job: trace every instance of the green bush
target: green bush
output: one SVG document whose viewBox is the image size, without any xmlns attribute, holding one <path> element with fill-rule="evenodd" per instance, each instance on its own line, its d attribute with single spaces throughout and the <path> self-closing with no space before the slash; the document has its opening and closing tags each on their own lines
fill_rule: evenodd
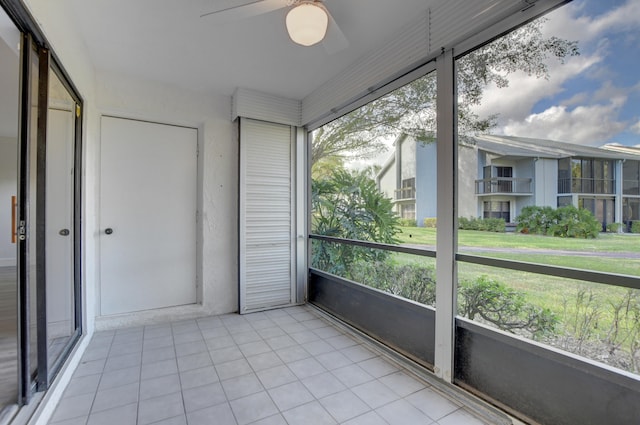
<svg viewBox="0 0 640 425">
<path fill-rule="evenodd" d="M 511 332 L 526 331 L 534 338 L 555 333 L 558 320 L 555 314 L 548 309 L 540 308 L 526 301 L 524 293 L 483 275 L 472 281 L 460 281 L 458 304 L 458 313 L 472 320 L 480 320 L 490 323 L 503 330 Z M 389 261 L 366 262 L 362 261 L 357 263 L 342 276 L 364 285 L 426 305 L 435 306 L 436 294 L 435 270 L 433 266 L 422 266 L 413 264 L 397 265 Z"/>
<path fill-rule="evenodd" d="M 501 218 L 481 218 L 469 217 L 471 218 L 460 217 L 459 220 L 458 228 L 464 230 L 472 230 L 494 232 L 504 232 L 506 225 L 505 220 Z"/>
<path fill-rule="evenodd" d="M 427 228 L 436 228 L 437 226 L 437 219 L 434 217 L 430 217 L 432 218 L 424 218 L 423 223 L 424 227 Z"/>
<path fill-rule="evenodd" d="M 572 206 L 565 206 L 556 210 L 557 216 L 557 221 L 550 227 L 550 232 L 551 236 L 589 239 L 590 238 L 596 238 L 602 229 L 602 224 L 595 218 L 591 212 L 585 209 L 579 209 Z"/>
<path fill-rule="evenodd" d="M 505 331 L 514 332 L 519 330 L 529 332 L 534 339 L 542 336 L 555 333 L 558 320 L 557 316 L 548 309 L 541 308 L 527 302 L 523 293 L 483 275 L 472 281 L 460 281 L 458 308 L 458 313 L 472 320 L 479 318 Z"/>
<path fill-rule="evenodd" d="M 556 209 L 549 207 L 528 206 L 522 209 L 521 214 L 516 218 L 517 228 L 518 232 L 537 234 L 560 237 L 583 238 L 596 238 L 602 228 L 602 224 L 595 218 L 591 212 L 585 209 L 579 209 L 573 206 L 567 206 Z"/>
<path fill-rule="evenodd" d="M 375 181 L 363 173 L 353 173 L 343 170 L 339 170 L 328 176 L 312 180 L 312 208 L 311 227 L 313 233 L 341 238 L 394 244 L 398 242 L 395 235 L 399 232 L 398 219 L 393 209 L 393 202 L 377 189 Z M 312 266 L 341 276 L 348 272 L 353 264 L 361 260 L 371 262 L 380 261 L 388 257 L 388 251 L 336 243 L 330 243 L 314 240 L 312 244 Z"/>
<path fill-rule="evenodd" d="M 618 233 L 621 226 L 621 224 L 619 223 L 608 223 L 606 227 L 607 232 L 616 233 Z"/>
<path fill-rule="evenodd" d="M 547 234 L 547 231 L 554 222 L 556 217 L 554 209 L 550 207 L 528 206 L 523 208 L 520 215 L 515 220 L 517 224 L 517 231 L 524 233 L 541 234 Z"/>
<path fill-rule="evenodd" d="M 634 233 L 640 233 L 640 221 L 634 221 L 632 224 L 631 228 L 631 232 Z"/>
<path fill-rule="evenodd" d="M 399 218 L 398 221 L 399 226 L 404 227 L 417 227 L 417 220 L 413 219 L 407 219 Z"/>
<path fill-rule="evenodd" d="M 435 306 L 435 272 L 434 267 L 430 266 L 408 265 L 396 265 L 392 263 L 384 261 L 372 263 L 360 262 L 350 270 L 350 278 L 355 281 L 368 286 L 426 305 Z"/>
</svg>

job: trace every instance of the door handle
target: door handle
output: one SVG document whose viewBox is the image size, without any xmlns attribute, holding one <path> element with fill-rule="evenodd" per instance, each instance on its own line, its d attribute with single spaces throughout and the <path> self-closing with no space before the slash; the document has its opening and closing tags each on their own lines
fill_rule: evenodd
<svg viewBox="0 0 640 425">
<path fill-rule="evenodd" d="M 113 233 L 113 229 L 111 228 L 106 228 L 105 230 L 105 234 L 110 235 Z"/>
<path fill-rule="evenodd" d="M 59 235 L 64 236 L 68 236 L 70 233 L 69 229 L 62 229 L 59 231 Z"/>
<path fill-rule="evenodd" d="M 16 196 L 11 196 L 11 233 L 12 231 L 11 238 L 11 242 L 15 245 L 18 235 L 16 223 L 17 215 L 17 200 Z"/>
</svg>

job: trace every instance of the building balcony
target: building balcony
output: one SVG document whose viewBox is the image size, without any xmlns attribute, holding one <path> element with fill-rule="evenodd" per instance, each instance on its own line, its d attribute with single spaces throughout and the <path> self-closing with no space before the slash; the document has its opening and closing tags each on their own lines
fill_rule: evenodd
<svg viewBox="0 0 640 425">
<path fill-rule="evenodd" d="M 594 194 L 615 194 L 615 179 L 578 178 L 568 178 L 566 179 L 558 179 L 558 193 L 571 193 Z"/>
<path fill-rule="evenodd" d="M 415 199 L 416 197 L 416 188 L 414 187 L 405 187 L 407 188 L 396 189 L 394 192 L 394 200 L 398 201 L 399 200 L 406 200 Z"/>
<path fill-rule="evenodd" d="M 512 178 L 496 177 L 494 178 L 475 180 L 475 191 L 476 195 L 491 195 L 498 194 L 521 195 L 532 195 L 532 178 Z"/>
</svg>

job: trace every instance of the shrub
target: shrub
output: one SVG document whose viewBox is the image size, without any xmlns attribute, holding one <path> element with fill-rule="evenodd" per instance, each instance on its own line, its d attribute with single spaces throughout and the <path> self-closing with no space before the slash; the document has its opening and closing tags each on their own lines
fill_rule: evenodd
<svg viewBox="0 0 640 425">
<path fill-rule="evenodd" d="M 549 207 L 528 206 L 523 208 L 520 215 L 515 220 L 517 224 L 517 231 L 524 233 L 543 234 L 547 234 L 547 230 L 552 224 L 555 219 L 555 214 L 553 208 Z"/>
<path fill-rule="evenodd" d="M 473 230 L 495 232 L 504 232 L 506 225 L 505 220 L 501 218 L 481 218 L 469 217 L 471 218 L 460 217 L 459 219 L 458 228 L 464 230 Z"/>
<path fill-rule="evenodd" d="M 460 281 L 458 305 L 459 313 L 472 320 L 479 318 L 494 325 L 500 329 L 511 332 L 519 330 L 529 332 L 534 339 L 545 335 L 554 333 L 558 320 L 555 314 L 548 309 L 544 309 L 527 302 L 523 293 L 483 275 L 472 281 Z"/>
<path fill-rule="evenodd" d="M 385 261 L 378 261 L 380 262 L 370 263 L 361 262 L 351 269 L 351 279 L 355 281 L 363 284 L 422 304 L 435 306 L 435 272 L 434 267 L 430 266 L 408 265 L 398 265 Z"/>
<path fill-rule="evenodd" d="M 550 228 L 548 234 L 559 237 L 582 238 L 586 239 L 591 238 L 596 238 L 602 229 L 602 224 L 595 218 L 591 212 L 585 209 L 579 209 L 572 206 L 566 206 L 556 209 L 557 218 L 556 221 Z"/>
<path fill-rule="evenodd" d="M 424 218 L 423 223 L 424 227 L 427 228 L 436 228 L 437 226 L 437 219 L 434 217 L 430 218 Z"/>
<path fill-rule="evenodd" d="M 377 189 L 375 181 L 363 173 L 351 173 L 340 169 L 327 177 L 312 180 L 312 231 L 317 234 L 342 238 L 387 243 L 398 243 L 395 235 L 399 232 L 398 219 L 393 209 L 393 202 Z M 343 244 L 329 243 L 313 240 L 312 245 L 312 265 L 328 272 L 344 275 L 354 263 L 362 260 L 373 262 L 388 258 L 389 252 L 380 250 Z"/>
<path fill-rule="evenodd" d="M 400 218 L 402 219 L 398 219 L 398 222 L 399 226 L 404 227 L 417 227 L 417 220 L 413 219 L 406 219 Z"/>
<path fill-rule="evenodd" d="M 516 218 L 517 228 L 519 232 L 545 235 L 561 237 L 584 238 L 596 238 L 601 230 L 603 225 L 595 218 L 591 212 L 585 209 L 579 209 L 573 206 L 567 206 L 556 209 L 549 207 L 528 206 L 522 209 L 521 214 Z"/>
<path fill-rule="evenodd" d="M 606 227 L 607 232 L 616 233 L 618 233 L 621 226 L 621 224 L 619 223 L 608 223 Z"/>
<path fill-rule="evenodd" d="M 640 233 L 640 221 L 634 221 L 632 224 L 631 228 L 631 232 L 634 233 Z"/>
</svg>

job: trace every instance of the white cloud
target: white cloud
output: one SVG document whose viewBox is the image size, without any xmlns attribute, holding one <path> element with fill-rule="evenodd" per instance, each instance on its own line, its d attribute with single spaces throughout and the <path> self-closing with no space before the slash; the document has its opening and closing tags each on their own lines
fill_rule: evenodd
<svg viewBox="0 0 640 425">
<path fill-rule="evenodd" d="M 504 134 L 525 137 L 533 137 L 572 142 L 587 145 L 598 146 L 603 144 L 616 134 L 625 129 L 626 124 L 616 119 L 620 108 L 624 102 L 622 98 L 615 98 L 608 104 L 602 105 L 580 106 L 570 110 L 565 106 L 553 106 L 540 113 L 530 115 L 522 121 L 511 121 L 503 128 Z"/>
<path fill-rule="evenodd" d="M 483 104 L 473 110 L 482 116 L 499 113 L 498 133 L 527 137 L 536 137 L 568 141 L 590 145 L 599 145 L 609 140 L 621 131 L 628 130 L 640 135 L 640 121 L 631 126 L 620 118 L 620 114 L 631 93 L 639 89 L 640 83 L 633 87 L 619 87 L 611 82 L 612 78 L 606 59 L 615 47 L 606 36 L 616 32 L 629 31 L 639 34 L 640 1 L 630 0 L 625 4 L 603 15 L 592 17 L 584 15 L 582 2 L 574 2 L 553 12 L 543 27 L 544 34 L 570 40 L 578 40 L 581 56 L 568 58 L 563 65 L 555 60 L 548 61 L 550 79 L 538 79 L 519 72 L 509 76 L 509 87 L 500 89 L 494 86 L 485 89 Z M 568 92 L 563 100 L 564 85 L 579 75 L 593 82 L 578 92 Z M 546 99 L 555 99 L 556 104 L 539 113 L 532 113 L 533 108 Z"/>
<path fill-rule="evenodd" d="M 602 15 L 592 17 L 584 15 L 582 5 L 578 2 L 573 2 L 566 6 L 560 8 L 550 14 L 553 18 L 545 23 L 544 28 L 545 35 L 554 35 L 561 38 L 572 40 L 576 40 L 576 34 L 580 34 L 580 42 L 587 43 L 593 41 L 599 42 L 602 38 L 603 34 L 609 32 L 621 32 L 635 29 L 637 32 L 640 13 L 640 3 L 636 0 L 628 0 L 627 3 Z"/>
<path fill-rule="evenodd" d="M 603 59 L 600 55 L 596 54 L 591 56 L 584 55 L 570 58 L 565 64 L 552 63 L 549 67 L 549 79 L 539 78 L 527 75 L 523 72 L 517 72 L 509 76 L 509 86 L 505 88 L 499 88 L 494 85 L 489 86 L 484 92 L 482 104 L 473 109 L 481 116 L 486 116 L 497 113 L 500 115 L 500 122 L 523 119 L 528 116 L 534 105 L 543 99 L 551 97 L 563 91 L 563 84 L 598 63 Z"/>
</svg>

